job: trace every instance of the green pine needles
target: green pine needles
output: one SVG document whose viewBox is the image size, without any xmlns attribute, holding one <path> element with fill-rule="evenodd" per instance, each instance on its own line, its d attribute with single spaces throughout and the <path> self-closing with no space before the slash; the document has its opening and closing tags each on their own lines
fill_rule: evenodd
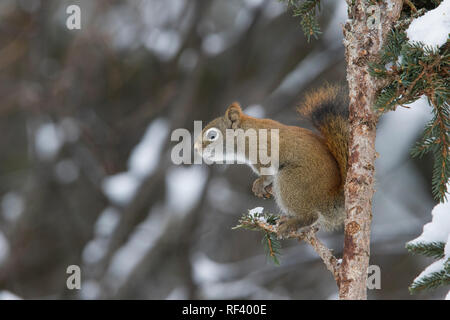
<svg viewBox="0 0 450 320">
<path fill-rule="evenodd" d="M 437 259 L 441 259 L 444 258 L 444 253 L 445 243 L 443 242 L 437 242 L 425 243 L 421 242 L 416 244 L 412 244 L 408 243 L 405 247 L 409 250 L 408 251 L 414 254 L 419 254 Z"/>
<path fill-rule="evenodd" d="M 261 223 L 272 226 L 276 226 L 279 216 L 271 214 L 265 213 L 252 213 L 249 209 L 249 213 L 243 215 L 239 220 L 239 224 L 232 229 L 246 229 L 256 231 L 261 231 L 265 234 L 262 239 L 262 242 L 267 258 L 277 265 L 281 264 L 280 263 L 281 249 L 281 244 L 277 237 L 276 233 L 268 231 L 261 226 Z"/>
<path fill-rule="evenodd" d="M 434 267 L 432 271 L 420 275 L 412 283 L 409 288 L 410 293 L 413 294 L 424 289 L 434 289 L 441 286 L 450 285 L 450 257 L 444 261 L 445 257 L 444 251 L 445 243 L 441 242 L 434 242 L 428 243 L 420 242 L 418 243 L 409 243 L 405 246 L 412 254 L 420 254 L 438 259 L 441 259 L 429 267 Z"/>
<path fill-rule="evenodd" d="M 405 32 L 412 19 L 426 12 L 423 7 L 410 15 L 404 14 L 393 29 L 388 35 L 378 61 L 369 64 L 371 75 L 385 80 L 387 84 L 380 91 L 376 101 L 375 107 L 382 112 L 393 110 L 398 106 L 404 106 L 418 100 L 422 95 L 426 97 L 432 109 L 433 116 L 431 121 L 425 126 L 423 137 L 411 151 L 412 157 L 421 157 L 428 153 L 432 153 L 434 157 L 434 162 L 432 182 L 432 190 L 434 198 L 442 202 L 446 200 L 447 184 L 450 178 L 450 108 L 449 101 L 450 89 L 449 72 L 450 62 L 449 41 L 439 48 L 431 48 L 420 42 L 409 43 Z"/>
<path fill-rule="evenodd" d="M 414 281 L 413 284 L 409 287 L 409 291 L 413 294 L 419 291 L 424 289 L 428 289 L 428 290 L 437 288 L 441 286 L 448 285 L 450 284 L 450 274 L 447 266 L 447 271 L 443 270 L 432 273 L 426 276 Z"/>
<path fill-rule="evenodd" d="M 262 243 L 264 247 L 265 253 L 269 260 L 274 261 L 272 262 L 276 265 L 280 265 L 280 263 L 279 259 L 281 255 L 281 244 L 277 237 L 274 233 L 270 233 L 266 231 L 265 231 L 263 236 Z"/>
<path fill-rule="evenodd" d="M 320 0 L 303 0 L 305 1 L 297 0 L 278 0 L 282 2 L 286 2 L 287 6 L 293 11 L 293 16 L 295 17 L 299 16 L 301 19 L 300 23 L 303 31 L 309 43 L 312 37 L 316 38 L 322 33 L 318 22 L 316 16 L 316 11 L 320 11 Z"/>
<path fill-rule="evenodd" d="M 432 109 L 432 118 L 426 126 L 422 138 L 411 151 L 412 157 L 421 157 L 428 153 L 432 153 L 434 158 L 432 182 L 432 195 L 443 204 L 447 200 L 450 175 L 450 111 L 449 98 L 450 92 L 449 69 L 450 65 L 449 40 L 438 48 L 426 46 L 421 42 L 415 42 L 409 41 L 406 31 L 413 20 L 423 15 L 429 10 L 435 9 L 441 2 L 437 0 L 433 1 L 410 0 L 405 2 L 401 17 L 386 38 L 378 60 L 369 64 L 369 70 L 372 76 L 382 79 L 385 84 L 379 93 L 374 107 L 383 112 L 395 110 L 398 105 L 404 107 L 424 96 Z M 441 242 L 420 240 L 407 243 L 406 247 L 412 254 L 419 254 L 438 259 L 418 276 L 408 288 L 412 294 L 424 289 L 431 289 L 450 284 L 450 259 L 444 255 L 445 243 Z"/>
</svg>

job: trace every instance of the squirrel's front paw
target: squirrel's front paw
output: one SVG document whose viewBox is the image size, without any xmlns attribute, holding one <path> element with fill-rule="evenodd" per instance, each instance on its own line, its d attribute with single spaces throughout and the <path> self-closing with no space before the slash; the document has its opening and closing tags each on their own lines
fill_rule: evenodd
<svg viewBox="0 0 450 320">
<path fill-rule="evenodd" d="M 253 193 L 258 197 L 267 199 L 271 197 L 272 196 L 271 192 L 272 188 L 271 185 L 265 186 L 264 185 L 264 180 L 261 178 L 259 178 L 254 181 L 252 189 Z"/>
</svg>

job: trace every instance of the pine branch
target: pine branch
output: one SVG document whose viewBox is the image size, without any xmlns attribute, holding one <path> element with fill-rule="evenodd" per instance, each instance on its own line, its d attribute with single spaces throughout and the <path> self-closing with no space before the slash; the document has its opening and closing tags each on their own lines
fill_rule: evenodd
<svg viewBox="0 0 450 320">
<path fill-rule="evenodd" d="M 450 60 L 449 45 L 444 45 L 439 49 L 435 49 L 425 46 L 420 42 L 408 43 L 405 30 L 411 19 L 405 19 L 408 23 L 400 23 L 389 33 L 378 59 L 370 64 L 370 75 L 385 80 L 386 84 L 379 92 L 375 107 L 382 112 L 393 110 L 399 105 L 403 106 L 411 103 L 423 96 L 427 97 L 433 112 L 433 119 L 425 128 L 422 139 L 411 152 L 413 157 L 420 157 L 427 153 L 431 152 L 434 157 L 432 184 L 432 191 L 435 198 L 442 202 L 446 200 L 448 191 L 447 184 L 450 179 L 450 139 L 449 135 L 450 125 L 450 108 L 448 103 L 450 94 L 449 77 Z M 417 16 L 422 9 L 412 14 Z"/>
<path fill-rule="evenodd" d="M 265 231 L 262 241 L 263 246 L 264 244 L 266 254 L 276 265 L 280 265 L 279 258 L 281 254 L 281 245 L 276 236 L 274 233 L 266 232 Z"/>
<path fill-rule="evenodd" d="M 263 230 L 259 227 L 259 222 L 265 222 L 269 226 L 275 226 L 280 216 L 264 213 L 250 213 L 250 210 L 248 213 L 243 215 L 239 220 L 239 224 L 231 229 L 246 229 L 256 231 L 263 231 L 264 235 L 262 241 L 265 251 L 267 257 L 275 263 L 273 264 L 280 265 L 279 258 L 281 254 L 281 245 L 279 241 L 275 232 L 270 229 Z"/>
<path fill-rule="evenodd" d="M 407 243 L 406 245 L 406 249 L 413 254 L 419 254 L 430 257 L 437 258 L 435 259 L 440 259 L 444 257 L 444 253 L 445 243 L 443 242 L 433 242 L 429 243 L 419 242 L 421 243 L 413 244 Z"/>
<path fill-rule="evenodd" d="M 298 16 L 301 18 L 301 23 L 302 29 L 306 37 L 308 42 L 310 42 L 311 37 L 317 38 L 322 33 L 318 22 L 316 18 L 316 10 L 320 10 L 320 0 L 304 0 L 303 2 L 300 0 L 278 0 L 286 2 L 287 6 L 292 9 L 294 18 Z"/>
<path fill-rule="evenodd" d="M 413 294 L 419 291 L 426 289 L 428 290 L 437 288 L 438 287 L 450 284 L 450 258 L 447 258 L 446 261 L 442 260 L 444 262 L 442 270 L 435 271 L 424 276 L 420 276 L 413 281 L 409 288 L 410 293 Z M 445 242 L 431 242 L 429 243 L 421 242 L 418 243 L 409 243 L 405 246 L 411 253 L 416 254 L 420 254 L 438 259 L 445 259 Z"/>
<path fill-rule="evenodd" d="M 431 273 L 431 274 L 421 278 L 413 282 L 409 288 L 410 293 L 413 294 L 425 289 L 434 289 L 441 286 L 450 285 L 450 273 L 445 270 L 440 271 Z"/>
<path fill-rule="evenodd" d="M 232 229 L 242 228 L 257 231 L 264 231 L 264 236 L 263 240 L 269 248 L 268 253 L 274 262 L 278 261 L 279 243 L 278 239 L 294 239 L 307 242 L 313 248 L 323 261 L 328 269 L 333 275 L 333 276 L 339 286 L 339 265 L 338 261 L 330 249 L 325 246 L 317 237 L 316 233 L 319 229 L 311 227 L 304 231 L 300 232 L 295 231 L 291 232 L 286 236 L 282 237 L 278 230 L 278 226 L 277 223 L 280 217 L 270 214 L 244 214 L 239 221 L 239 224 Z"/>
</svg>

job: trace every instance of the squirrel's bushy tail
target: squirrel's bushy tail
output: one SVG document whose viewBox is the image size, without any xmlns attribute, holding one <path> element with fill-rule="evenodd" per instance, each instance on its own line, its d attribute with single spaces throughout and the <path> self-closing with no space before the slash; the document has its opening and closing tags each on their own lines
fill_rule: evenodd
<svg viewBox="0 0 450 320">
<path fill-rule="evenodd" d="M 327 146 L 337 161 L 339 166 L 341 178 L 341 187 L 345 184 L 347 170 L 348 150 L 349 129 L 348 114 L 348 94 L 345 86 L 333 85 L 326 85 L 307 94 L 303 103 L 298 109 L 299 113 L 309 118 L 313 124 L 321 133 L 325 139 Z"/>
</svg>

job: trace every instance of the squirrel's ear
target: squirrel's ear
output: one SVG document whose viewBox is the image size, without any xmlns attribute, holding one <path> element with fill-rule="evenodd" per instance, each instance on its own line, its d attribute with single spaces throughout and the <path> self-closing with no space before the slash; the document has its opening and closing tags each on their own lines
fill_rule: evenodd
<svg viewBox="0 0 450 320">
<path fill-rule="evenodd" d="M 238 128 L 239 127 L 242 113 L 241 107 L 240 107 L 239 103 L 235 102 L 229 106 L 225 114 L 225 119 L 229 125 L 228 127 L 234 129 Z"/>
</svg>

